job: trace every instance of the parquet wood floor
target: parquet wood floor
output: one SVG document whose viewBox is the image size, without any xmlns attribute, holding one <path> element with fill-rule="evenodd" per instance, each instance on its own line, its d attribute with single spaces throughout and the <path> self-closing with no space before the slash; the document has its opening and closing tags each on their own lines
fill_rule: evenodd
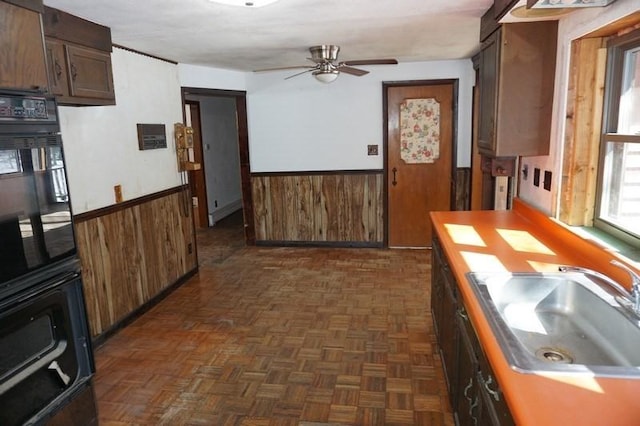
<svg viewBox="0 0 640 426">
<path fill-rule="evenodd" d="M 251 426 L 299 425 L 453 425 L 429 309 L 430 252 L 408 250 L 246 247 L 232 238 L 230 230 L 217 227 L 198 233 L 199 273 L 157 305 L 96 349 L 95 385 L 101 425 L 228 425 Z"/>
</svg>

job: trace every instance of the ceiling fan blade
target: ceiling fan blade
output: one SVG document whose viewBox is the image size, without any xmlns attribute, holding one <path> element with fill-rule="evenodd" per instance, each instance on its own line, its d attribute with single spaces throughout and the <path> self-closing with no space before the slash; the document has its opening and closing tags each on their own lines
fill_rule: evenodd
<svg viewBox="0 0 640 426">
<path fill-rule="evenodd" d="M 267 72 L 272 71 L 287 70 L 291 69 L 312 68 L 316 68 L 312 66 L 303 65 L 299 65 L 301 66 L 278 67 L 274 68 L 270 68 L 254 70 L 253 72 Z"/>
<path fill-rule="evenodd" d="M 365 75 L 369 73 L 369 71 L 364 70 L 347 66 L 342 66 L 338 67 L 339 71 L 342 72 L 352 75 L 357 76 L 361 76 Z"/>
<path fill-rule="evenodd" d="M 287 80 L 303 74 L 313 71 L 317 68 L 315 67 L 309 67 L 310 69 L 294 74 L 287 77 L 284 79 Z"/>
<path fill-rule="evenodd" d="M 346 65 L 352 66 L 371 65 L 389 65 L 398 63 L 396 59 L 367 59 L 363 60 L 359 60 L 345 61 L 343 63 Z"/>
</svg>

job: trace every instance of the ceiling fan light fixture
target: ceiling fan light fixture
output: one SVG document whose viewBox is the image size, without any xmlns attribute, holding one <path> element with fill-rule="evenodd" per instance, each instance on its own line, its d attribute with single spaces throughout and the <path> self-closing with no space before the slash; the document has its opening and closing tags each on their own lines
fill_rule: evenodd
<svg viewBox="0 0 640 426">
<path fill-rule="evenodd" d="M 320 70 L 312 73 L 315 78 L 319 81 L 323 83 L 330 83 L 334 81 L 338 78 L 339 74 L 339 71 L 335 70 L 328 70 L 326 71 Z"/>
<path fill-rule="evenodd" d="M 279 0 L 208 0 L 215 3 L 233 6 L 246 7 L 256 8 L 266 6 L 273 3 L 277 2 Z"/>
</svg>

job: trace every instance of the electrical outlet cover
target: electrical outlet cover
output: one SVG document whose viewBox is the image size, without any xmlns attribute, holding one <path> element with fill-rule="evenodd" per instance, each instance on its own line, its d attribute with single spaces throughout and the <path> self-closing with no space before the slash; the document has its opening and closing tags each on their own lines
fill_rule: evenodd
<svg viewBox="0 0 640 426">
<path fill-rule="evenodd" d="M 547 171 L 544 172 L 544 175 L 543 186 L 545 190 L 549 191 L 551 190 L 552 178 L 552 172 L 547 170 Z"/>
</svg>

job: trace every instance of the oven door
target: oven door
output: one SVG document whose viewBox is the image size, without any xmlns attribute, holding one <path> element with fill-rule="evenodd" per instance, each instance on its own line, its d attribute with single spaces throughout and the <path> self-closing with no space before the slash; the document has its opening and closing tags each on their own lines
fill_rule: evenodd
<svg viewBox="0 0 640 426">
<path fill-rule="evenodd" d="M 34 271 L 52 264 L 59 260 L 76 254 L 67 186 L 61 144 L 49 145 L 49 140 L 45 138 L 17 136 L 7 140 L 0 139 L 0 192 L 2 196 L 0 203 L 0 232 L 3 242 L 0 246 L 0 286 L 27 273 Z"/>
<path fill-rule="evenodd" d="M 81 279 L 77 272 L 69 272 L 54 277 L 0 302 L 0 408 L 0 425 L 39 424 L 65 405 L 82 389 L 90 383 L 94 368 L 87 326 Z"/>
</svg>

